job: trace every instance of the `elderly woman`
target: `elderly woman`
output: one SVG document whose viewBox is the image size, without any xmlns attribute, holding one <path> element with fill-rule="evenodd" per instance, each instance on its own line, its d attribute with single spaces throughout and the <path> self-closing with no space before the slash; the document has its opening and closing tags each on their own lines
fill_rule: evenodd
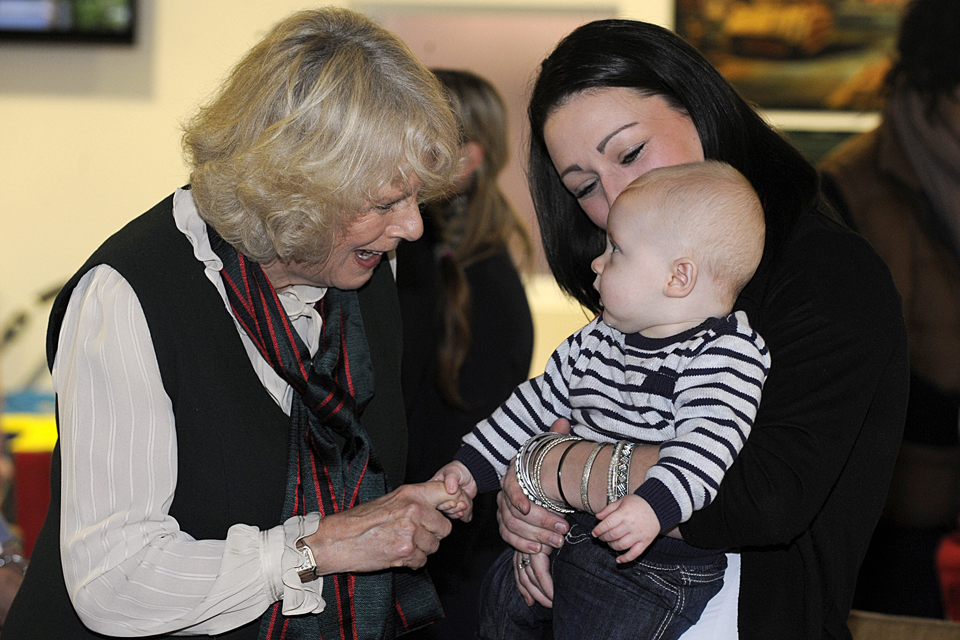
<svg viewBox="0 0 960 640">
<path fill-rule="evenodd" d="M 53 499 L 27 578 L 4 628 L 5 638 L 84 638 L 175 633 L 237 638 L 388 638 L 438 617 L 437 596 L 420 568 L 451 527 L 436 508 L 453 500 L 439 482 L 401 487 L 407 441 L 399 383 L 399 308 L 388 256 L 402 240 L 415 240 L 422 232 L 418 201 L 448 188 L 459 156 L 456 123 L 439 84 L 398 39 L 354 12 L 330 9 L 297 13 L 274 28 L 237 66 L 215 98 L 188 124 L 183 141 L 191 164 L 191 187 L 180 189 L 105 242 L 64 288 L 52 311 L 48 347 L 58 402 L 60 440 L 53 464 Z"/>
</svg>

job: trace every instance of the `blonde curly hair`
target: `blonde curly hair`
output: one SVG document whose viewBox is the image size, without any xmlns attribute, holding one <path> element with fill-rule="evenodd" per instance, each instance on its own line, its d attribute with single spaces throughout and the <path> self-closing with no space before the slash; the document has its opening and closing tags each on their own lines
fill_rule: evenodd
<svg viewBox="0 0 960 640">
<path fill-rule="evenodd" d="M 281 262 L 322 263 L 330 254 L 337 232 L 369 205 L 383 185 L 405 186 L 416 175 L 422 183 L 419 197 L 425 201 L 450 190 L 459 157 L 457 124 L 442 86 L 400 39 L 362 15 L 339 7 L 297 12 L 277 25 L 239 61 L 215 96 L 185 125 L 182 142 L 190 169 L 191 190 L 200 216 L 241 253 L 260 263 Z"/>
</svg>

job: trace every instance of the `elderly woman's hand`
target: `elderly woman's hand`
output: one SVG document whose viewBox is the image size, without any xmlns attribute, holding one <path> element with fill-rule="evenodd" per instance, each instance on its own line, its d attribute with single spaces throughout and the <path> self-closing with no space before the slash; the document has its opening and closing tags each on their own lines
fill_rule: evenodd
<svg viewBox="0 0 960 640">
<path fill-rule="evenodd" d="M 304 542 L 312 549 L 317 563 L 317 573 L 321 575 L 351 572 L 371 572 L 393 567 L 419 568 L 425 564 L 428 555 L 436 551 L 442 538 L 450 533 L 452 524 L 437 508 L 451 499 L 442 482 L 431 481 L 419 484 L 405 485 L 386 495 L 342 512 L 321 518 L 318 530 L 313 534 L 304 538 Z"/>
</svg>

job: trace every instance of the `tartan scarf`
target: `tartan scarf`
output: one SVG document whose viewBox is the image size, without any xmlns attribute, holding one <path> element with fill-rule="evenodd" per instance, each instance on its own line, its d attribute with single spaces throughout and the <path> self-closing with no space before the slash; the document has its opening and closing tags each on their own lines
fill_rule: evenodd
<svg viewBox="0 0 960 640">
<path fill-rule="evenodd" d="M 323 321 L 321 345 L 313 358 L 287 317 L 275 291 L 259 264 L 239 253 L 207 225 L 211 247 L 223 263 L 221 275 L 234 315 L 266 361 L 297 392 L 291 405 L 287 487 L 282 520 L 312 512 L 329 516 L 384 495 L 389 489 L 387 478 L 358 419 L 374 392 L 373 367 L 361 317 L 357 292 L 329 288 L 316 307 Z M 337 574 L 323 577 L 322 596 L 326 604 L 323 614 L 283 617 L 280 602 L 274 603 L 261 618 L 260 640 L 383 639 L 419 627 L 442 616 L 435 591 L 424 571 L 384 571 L 361 574 Z"/>
</svg>

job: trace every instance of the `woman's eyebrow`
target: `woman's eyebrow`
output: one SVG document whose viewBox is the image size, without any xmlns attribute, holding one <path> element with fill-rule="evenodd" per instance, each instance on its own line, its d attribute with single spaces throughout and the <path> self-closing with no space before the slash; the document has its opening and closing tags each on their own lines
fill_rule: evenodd
<svg viewBox="0 0 960 640">
<path fill-rule="evenodd" d="M 604 151 L 606 146 L 611 139 L 623 130 L 638 124 L 637 122 L 631 122 L 620 127 L 603 138 L 596 148 L 597 151 L 602 154 Z"/>
</svg>

